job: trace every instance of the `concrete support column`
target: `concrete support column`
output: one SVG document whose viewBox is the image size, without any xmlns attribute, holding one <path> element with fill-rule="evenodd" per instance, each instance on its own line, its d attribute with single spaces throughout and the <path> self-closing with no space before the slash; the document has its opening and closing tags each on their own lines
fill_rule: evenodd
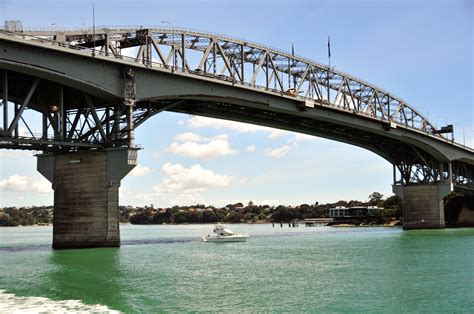
<svg viewBox="0 0 474 314">
<path fill-rule="evenodd" d="M 403 200 L 403 229 L 407 230 L 412 229 L 434 229 L 445 228 L 444 208 L 443 197 L 452 191 L 452 184 L 446 183 L 439 183 L 435 184 L 417 184 L 404 186 L 400 185 L 393 185 L 393 192 Z"/>
<path fill-rule="evenodd" d="M 120 247 L 119 214 L 119 198 L 118 189 L 122 178 L 136 166 L 136 150 L 120 149 L 95 152 L 83 152 L 63 154 L 46 154 L 38 156 L 38 171 L 51 181 L 54 189 L 53 247 L 56 249 L 102 247 Z"/>
</svg>

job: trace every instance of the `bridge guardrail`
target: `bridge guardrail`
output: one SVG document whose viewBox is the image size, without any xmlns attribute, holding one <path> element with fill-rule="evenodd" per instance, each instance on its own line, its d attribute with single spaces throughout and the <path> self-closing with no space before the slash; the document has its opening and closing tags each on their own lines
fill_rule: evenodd
<svg viewBox="0 0 474 314">
<path fill-rule="evenodd" d="M 256 84 L 252 84 L 244 81 L 230 81 L 226 79 L 220 79 L 215 75 L 208 73 L 204 75 L 195 71 L 190 71 L 182 68 L 151 61 L 143 62 L 141 59 L 96 49 L 85 47 L 81 47 L 80 45 L 60 42 L 38 36 L 34 36 L 0 29 L 0 33 L 10 36 L 28 41 L 33 41 L 53 46 L 71 49 L 79 52 L 83 52 L 93 57 L 98 55 L 116 60 L 118 59 L 151 69 L 159 69 L 171 72 L 179 72 L 193 75 L 201 77 L 207 77 L 216 79 L 222 82 L 230 83 L 234 85 L 238 85 L 245 86 L 282 96 L 283 92 L 279 90 Z M 364 117 L 381 121 L 388 123 L 395 123 L 397 127 L 401 127 L 414 130 L 418 132 L 422 132 L 428 135 L 453 143 L 455 142 L 439 134 L 436 135 L 426 129 L 424 130 L 419 128 L 413 127 L 408 124 L 400 124 L 391 119 L 388 119 L 383 116 L 379 118 L 369 115 L 369 113 L 360 111 L 355 112 L 351 109 L 329 104 L 328 107 L 341 111 L 359 115 Z M 314 98 L 297 95 L 293 95 L 292 97 L 302 102 L 309 100 L 315 101 Z M 175 31 L 183 31 L 198 32 L 190 29 L 174 28 Z M 236 39 L 228 36 L 222 35 L 224 39 L 232 40 Z M 123 27 L 124 30 L 136 31 L 136 28 L 127 28 Z M 257 45 L 260 45 L 249 41 L 244 41 Z M 267 46 L 261 46 L 270 49 L 274 49 Z M 276 48 L 275 51 L 282 52 Z M 307 60 L 305 57 L 301 60 Z M 220 36 L 220 34 L 215 34 Z"/>
</svg>

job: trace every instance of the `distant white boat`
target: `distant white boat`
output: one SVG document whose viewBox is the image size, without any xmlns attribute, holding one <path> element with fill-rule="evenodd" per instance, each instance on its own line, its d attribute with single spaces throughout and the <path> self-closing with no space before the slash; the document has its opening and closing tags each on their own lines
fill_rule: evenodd
<svg viewBox="0 0 474 314">
<path fill-rule="evenodd" d="M 226 226 L 221 224 L 217 224 L 214 228 L 213 230 L 213 234 L 211 235 L 203 236 L 202 239 L 203 242 L 245 242 L 249 236 L 250 235 L 246 234 L 236 233 L 226 228 Z"/>
</svg>

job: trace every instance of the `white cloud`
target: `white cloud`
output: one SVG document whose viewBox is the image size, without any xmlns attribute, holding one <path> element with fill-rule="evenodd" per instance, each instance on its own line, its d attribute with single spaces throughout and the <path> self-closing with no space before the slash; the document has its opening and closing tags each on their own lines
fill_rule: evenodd
<svg viewBox="0 0 474 314">
<path fill-rule="evenodd" d="M 312 141 L 316 139 L 316 137 L 314 136 L 300 133 L 296 133 L 294 137 L 295 140 L 300 142 L 303 141 Z"/>
<path fill-rule="evenodd" d="M 275 129 L 277 130 L 274 130 L 269 134 L 268 139 L 272 139 L 271 140 L 280 138 L 288 135 L 292 135 L 293 133 L 293 140 L 300 142 L 305 141 L 312 141 L 316 139 L 316 137 L 315 136 L 299 133 Z"/>
<path fill-rule="evenodd" d="M 214 139 L 218 139 L 227 140 L 228 138 L 228 134 L 220 134 L 215 136 L 211 138 L 203 137 L 198 134 L 190 132 L 184 132 L 186 133 L 181 133 L 177 134 L 174 138 L 175 141 L 182 142 L 190 141 L 193 142 L 203 142 L 210 141 Z"/>
<path fill-rule="evenodd" d="M 131 204 L 142 205 L 148 205 L 153 204 L 158 207 L 170 207 L 176 205 L 180 205 L 203 204 L 207 204 L 208 202 L 203 196 L 199 194 L 183 193 L 176 192 L 170 193 L 163 193 L 151 192 L 147 193 L 141 192 L 139 193 L 131 191 L 120 186 L 120 195 L 121 205 L 127 205 Z"/>
<path fill-rule="evenodd" d="M 243 177 L 239 179 L 239 183 L 242 184 L 247 183 L 248 182 L 248 178 Z"/>
<path fill-rule="evenodd" d="M 203 117 L 191 117 L 188 122 L 188 126 L 192 128 L 211 127 L 217 129 L 227 128 L 242 133 L 268 132 L 268 139 L 272 140 L 293 134 L 293 137 L 289 139 L 288 144 L 278 148 L 267 148 L 264 152 L 265 156 L 280 158 L 292 150 L 297 148 L 296 142 L 309 141 L 315 140 L 314 136 L 277 129 L 236 122 Z M 191 132 L 178 134 L 175 138 L 176 141 L 188 141 L 193 143 L 182 143 L 184 144 L 173 143 L 169 148 L 168 146 L 167 151 L 200 159 L 208 159 L 213 158 L 208 145 L 197 144 L 196 142 L 201 142 L 209 140 Z M 249 145 L 244 150 L 248 152 L 252 152 L 256 149 L 254 145 Z M 229 147 L 225 145 L 224 150 L 220 151 L 219 155 L 228 155 L 227 149 Z"/>
<path fill-rule="evenodd" d="M 184 121 L 183 120 L 179 120 L 178 123 L 178 125 L 184 125 Z"/>
<path fill-rule="evenodd" d="M 12 192 L 26 192 L 40 194 L 48 194 L 53 192 L 50 182 L 43 178 L 34 178 L 25 176 L 17 175 L 13 175 L 5 179 L 0 180 L 0 190 Z"/>
<path fill-rule="evenodd" d="M 187 205 L 199 203 L 204 204 L 209 203 L 202 194 L 212 188 L 227 188 L 234 184 L 243 184 L 247 180 L 244 178 L 236 177 L 217 173 L 211 170 L 202 168 L 199 164 L 192 165 L 189 169 L 180 164 L 168 163 L 163 164 L 160 170 L 165 177 L 160 183 L 154 186 L 150 192 L 139 192 L 131 191 L 123 187 L 120 188 L 120 194 L 121 204 L 127 205 L 132 203 L 144 205 L 149 204 L 154 204 L 160 207 L 179 205 Z"/>
<path fill-rule="evenodd" d="M 235 177 L 226 175 L 218 174 L 211 170 L 204 169 L 198 163 L 188 168 L 186 168 L 180 164 L 173 164 L 168 162 L 163 165 L 161 169 L 162 173 L 168 177 L 152 189 L 157 193 L 165 193 L 179 191 L 183 193 L 200 193 L 205 191 L 212 187 L 228 187 Z"/>
<path fill-rule="evenodd" d="M 236 155 L 238 151 L 230 147 L 227 134 L 218 135 L 212 138 L 204 138 L 197 134 L 188 132 L 179 134 L 175 137 L 176 142 L 174 142 L 166 148 L 166 151 L 171 153 L 201 160 L 207 160 L 219 157 Z M 197 143 L 199 142 L 208 142 L 206 143 Z"/>
<path fill-rule="evenodd" d="M 291 132 L 283 130 L 277 129 L 275 129 L 269 134 L 268 139 L 272 139 L 271 140 L 280 138 L 287 135 L 291 134 Z"/>
<path fill-rule="evenodd" d="M 282 157 L 295 148 L 296 148 L 296 146 L 291 144 L 288 144 L 281 147 L 272 149 L 270 148 L 265 149 L 264 153 L 266 157 L 267 156 L 275 158 L 280 158 Z"/>
<path fill-rule="evenodd" d="M 189 132 L 184 132 L 186 133 L 181 133 L 177 134 L 174 138 L 175 141 L 179 141 L 184 142 L 188 141 L 197 142 L 206 141 L 207 139 L 195 133 Z"/>
<path fill-rule="evenodd" d="M 247 152 L 255 152 L 256 150 L 256 146 L 254 145 L 250 145 L 246 147 L 245 150 Z"/>
<path fill-rule="evenodd" d="M 144 166 L 141 166 L 139 163 L 130 173 L 131 176 L 138 176 L 138 177 L 147 175 L 151 173 L 152 171 L 152 169 L 148 167 Z"/>
<path fill-rule="evenodd" d="M 279 129 L 277 129 L 266 127 L 244 123 L 236 122 L 204 117 L 195 116 L 190 118 L 188 122 L 188 127 L 193 128 L 211 127 L 217 129 L 229 129 L 241 133 L 269 132 L 268 139 L 274 140 L 285 136 L 294 134 L 293 140 L 298 141 L 311 141 L 316 138 L 313 136 Z M 195 133 L 182 133 L 182 135 L 186 134 L 188 136 Z"/>
<path fill-rule="evenodd" d="M 188 124 L 189 127 L 192 128 L 211 127 L 217 129 L 230 129 L 236 131 L 240 133 L 253 133 L 259 131 L 272 131 L 271 128 L 264 127 L 256 125 L 238 122 L 224 120 L 204 117 L 196 116 L 189 119 Z"/>
</svg>

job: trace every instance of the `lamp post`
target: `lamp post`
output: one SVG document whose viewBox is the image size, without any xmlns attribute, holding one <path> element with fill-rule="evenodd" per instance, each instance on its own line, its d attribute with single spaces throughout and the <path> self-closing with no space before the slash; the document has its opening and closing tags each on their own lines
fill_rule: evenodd
<svg viewBox="0 0 474 314">
<path fill-rule="evenodd" d="M 465 129 L 463 126 L 463 146 L 466 147 L 465 138 Z"/>
<path fill-rule="evenodd" d="M 173 52 L 172 60 L 173 64 L 172 69 L 172 71 L 173 73 L 176 65 L 175 55 L 177 53 L 175 52 L 174 35 L 174 28 L 172 24 L 170 22 L 166 21 L 161 21 L 162 24 L 167 24 L 169 25 L 171 29 L 172 41 L 172 54 Z"/>
</svg>

